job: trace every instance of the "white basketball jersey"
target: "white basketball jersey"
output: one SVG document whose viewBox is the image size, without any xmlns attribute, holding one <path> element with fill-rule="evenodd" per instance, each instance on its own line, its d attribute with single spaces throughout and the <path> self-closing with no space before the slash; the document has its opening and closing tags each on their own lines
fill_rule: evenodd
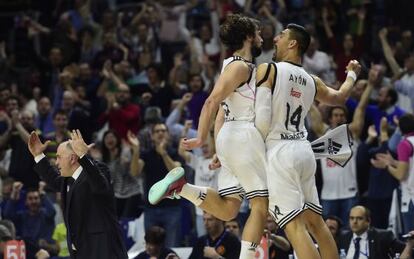
<svg viewBox="0 0 414 259">
<path fill-rule="evenodd" d="M 222 73 L 226 66 L 232 62 L 239 60 L 243 61 L 249 66 L 250 70 L 250 75 L 247 81 L 239 86 L 236 90 L 227 97 L 225 99 L 221 104 L 224 110 L 225 116 L 225 122 L 232 121 L 245 121 L 252 122 L 254 121 L 255 113 L 254 107 L 256 87 L 255 81 L 256 75 L 256 69 L 253 63 L 251 63 L 238 56 L 234 56 L 224 60 L 223 63 Z"/>
<path fill-rule="evenodd" d="M 414 155 L 411 155 L 409 162 L 409 166 L 408 175 L 404 180 L 400 181 L 401 187 L 401 203 L 402 203 L 401 207 L 401 211 L 403 212 L 407 212 L 408 210 L 410 201 L 414 202 Z M 406 138 L 411 144 L 414 148 L 414 136 L 411 136 Z"/>
<path fill-rule="evenodd" d="M 272 114 L 270 130 L 266 140 L 277 140 L 281 139 L 294 140 L 303 140 L 307 138 L 307 131 L 305 127 L 305 118 L 313 103 L 316 92 L 316 87 L 314 79 L 302 68 L 302 66 L 286 62 L 279 62 L 274 64 L 276 65 L 276 80 L 272 97 Z"/>
<path fill-rule="evenodd" d="M 359 141 L 354 141 L 352 148 L 353 154 L 354 154 L 350 161 L 346 164 L 345 168 L 340 166 L 334 162 L 326 158 L 321 159 L 321 165 L 323 184 L 321 194 L 321 199 L 328 200 L 333 200 L 350 198 L 355 197 L 358 191 L 357 180 L 357 156 L 356 156 L 359 144 Z"/>
</svg>

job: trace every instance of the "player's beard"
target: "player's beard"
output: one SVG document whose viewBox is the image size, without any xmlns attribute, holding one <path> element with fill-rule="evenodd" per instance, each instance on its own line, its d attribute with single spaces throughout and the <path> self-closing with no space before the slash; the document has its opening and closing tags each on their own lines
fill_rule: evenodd
<svg viewBox="0 0 414 259">
<path fill-rule="evenodd" d="M 262 50 L 261 47 L 260 47 L 253 45 L 251 49 L 251 53 L 253 57 L 254 58 L 255 58 L 261 55 Z"/>
</svg>

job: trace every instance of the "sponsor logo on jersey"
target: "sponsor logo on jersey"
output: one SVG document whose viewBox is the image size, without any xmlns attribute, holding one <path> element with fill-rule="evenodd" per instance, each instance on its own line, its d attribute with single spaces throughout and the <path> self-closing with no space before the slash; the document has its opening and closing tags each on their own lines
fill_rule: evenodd
<svg viewBox="0 0 414 259">
<path fill-rule="evenodd" d="M 302 131 L 300 132 L 293 133 L 289 134 L 283 133 L 280 134 L 281 138 L 281 139 L 286 140 L 292 140 L 303 139 L 305 137 L 305 133 Z"/>
<path fill-rule="evenodd" d="M 341 144 L 334 141 L 330 138 L 328 140 L 328 153 L 331 154 L 337 154 L 340 150 L 342 147 L 342 145 Z"/>
<path fill-rule="evenodd" d="M 297 91 L 296 91 L 292 88 L 291 87 L 290 96 L 297 98 L 300 98 L 301 96 L 301 92 Z"/>
</svg>

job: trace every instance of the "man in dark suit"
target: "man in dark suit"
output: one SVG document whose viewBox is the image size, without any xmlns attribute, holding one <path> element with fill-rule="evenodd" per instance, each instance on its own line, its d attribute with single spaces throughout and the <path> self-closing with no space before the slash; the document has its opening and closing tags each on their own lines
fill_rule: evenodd
<svg viewBox="0 0 414 259">
<path fill-rule="evenodd" d="M 82 259 L 123 259 L 127 258 L 126 250 L 121 238 L 120 228 L 117 222 L 114 201 L 114 194 L 110 182 L 109 170 L 106 165 L 93 160 L 87 153 L 90 147 L 83 140 L 79 130 L 71 132 L 71 139 L 60 144 L 57 150 L 57 157 L 56 164 L 60 173 L 50 164 L 43 153 L 47 146 L 48 142 L 42 143 L 36 133 L 32 132 L 28 142 L 28 146 L 37 163 L 34 169 L 50 187 L 62 193 L 62 198 L 64 217 L 67 228 L 67 240 L 71 258 Z"/>
<path fill-rule="evenodd" d="M 398 240 L 391 231 L 378 229 L 370 227 L 370 212 L 365 206 L 355 206 L 350 210 L 349 220 L 349 224 L 351 231 L 345 232 L 338 236 L 338 247 L 341 252 L 342 248 L 348 256 L 345 258 L 360 259 L 365 258 L 374 259 L 383 259 L 394 258 L 395 253 L 400 253 L 405 249 L 405 244 Z"/>
</svg>

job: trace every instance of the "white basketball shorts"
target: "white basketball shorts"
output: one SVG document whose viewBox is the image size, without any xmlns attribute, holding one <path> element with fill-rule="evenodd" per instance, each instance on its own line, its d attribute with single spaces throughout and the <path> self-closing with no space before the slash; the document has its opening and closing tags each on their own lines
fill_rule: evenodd
<svg viewBox="0 0 414 259">
<path fill-rule="evenodd" d="M 221 196 L 233 195 L 235 194 L 244 195 L 248 199 L 256 197 L 268 197 L 268 192 L 266 178 L 266 169 L 265 146 L 263 139 L 258 131 L 251 122 L 232 121 L 224 123 L 218 134 L 216 142 L 216 151 L 217 155 L 220 160 L 222 167 L 218 180 L 218 189 Z"/>
<path fill-rule="evenodd" d="M 287 223 L 306 209 L 310 209 L 318 214 L 322 214 L 322 208 L 319 202 L 314 176 L 316 168 L 316 163 L 314 154 L 308 141 L 304 140 L 274 140 L 266 142 L 267 149 L 268 169 L 267 177 L 269 192 L 269 211 L 275 220 L 279 227 L 284 228 Z"/>
</svg>

